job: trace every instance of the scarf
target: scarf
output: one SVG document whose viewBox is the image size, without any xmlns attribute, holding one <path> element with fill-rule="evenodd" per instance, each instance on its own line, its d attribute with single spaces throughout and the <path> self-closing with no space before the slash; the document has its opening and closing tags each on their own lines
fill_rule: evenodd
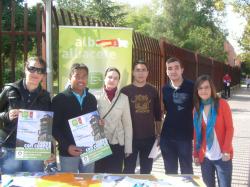
<svg viewBox="0 0 250 187">
<path fill-rule="evenodd" d="M 207 120 L 206 131 L 206 144 L 209 150 L 210 149 L 211 149 L 213 143 L 214 137 L 214 128 L 216 120 L 217 114 L 214 104 L 214 102 L 212 98 L 211 98 L 207 100 L 206 101 L 202 100 L 200 106 L 200 110 L 199 112 L 195 111 L 194 116 L 194 126 L 196 133 L 196 150 L 199 151 L 201 147 L 202 137 L 202 118 L 205 104 L 206 105 L 211 104 L 210 110 L 208 114 Z"/>
<path fill-rule="evenodd" d="M 117 88 L 111 89 L 113 90 L 109 90 L 105 88 L 104 89 L 105 91 L 109 100 L 112 101 L 115 96 L 115 94 L 117 90 Z"/>
</svg>

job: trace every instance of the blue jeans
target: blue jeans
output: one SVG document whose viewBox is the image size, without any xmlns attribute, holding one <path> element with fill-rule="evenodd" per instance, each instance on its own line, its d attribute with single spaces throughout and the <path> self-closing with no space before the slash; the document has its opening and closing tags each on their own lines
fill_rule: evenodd
<svg viewBox="0 0 250 187">
<path fill-rule="evenodd" d="M 166 174 L 178 174 L 178 160 L 180 164 L 181 175 L 182 174 L 193 174 L 192 159 L 192 140 L 188 141 L 172 140 L 167 140 L 163 138 L 162 137 L 160 141 L 160 145 L 162 156 L 164 161 L 165 171 Z"/>
<path fill-rule="evenodd" d="M 217 160 L 213 161 L 206 158 L 203 159 L 205 160 L 201 163 L 201 167 L 202 177 L 204 182 L 207 186 L 208 187 L 215 187 L 215 172 L 216 172 L 218 180 L 219 187 L 231 187 L 232 171 L 232 160 L 227 161 Z"/>
<path fill-rule="evenodd" d="M 43 161 L 39 160 L 15 160 L 15 149 L 9 148 L 3 148 L 7 151 L 6 152 L 0 159 L 0 164 L 2 173 L 7 174 L 13 174 L 16 172 L 42 172 L 44 169 L 44 165 Z"/>
<path fill-rule="evenodd" d="M 94 171 L 94 163 L 92 163 L 88 165 L 84 166 L 80 157 L 68 157 L 60 156 L 59 158 L 60 160 L 61 172 L 65 172 L 82 173 L 93 173 Z"/>
</svg>

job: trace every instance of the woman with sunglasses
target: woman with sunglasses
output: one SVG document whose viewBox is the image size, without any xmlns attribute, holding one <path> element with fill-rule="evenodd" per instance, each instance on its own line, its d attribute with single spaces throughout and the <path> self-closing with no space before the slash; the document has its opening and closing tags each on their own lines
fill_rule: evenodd
<svg viewBox="0 0 250 187">
<path fill-rule="evenodd" d="M 194 161 L 196 165 L 201 165 L 201 171 L 203 180 L 208 187 L 215 187 L 215 172 L 217 175 L 219 187 L 231 187 L 232 169 L 232 163 L 233 151 L 232 142 L 234 129 L 233 127 L 232 116 L 230 108 L 228 104 L 225 100 L 218 97 L 216 91 L 214 84 L 211 79 L 209 75 L 201 75 L 196 81 L 194 89 L 194 107 L 195 105 L 194 114 Z"/>
<path fill-rule="evenodd" d="M 2 141 L 1 143 L 5 152 L 1 154 L 0 162 L 1 172 L 5 174 L 11 174 L 17 172 L 38 172 L 43 171 L 44 166 L 43 161 L 33 160 L 15 160 L 16 133 L 17 129 L 17 121 L 19 110 L 20 109 L 39 110 L 46 111 L 50 110 L 51 101 L 49 93 L 47 91 L 43 90 L 40 84 L 45 76 L 46 72 L 46 65 L 44 61 L 40 58 L 36 57 L 32 57 L 27 60 L 25 67 L 25 78 L 13 83 L 6 84 L 3 90 L 0 95 L 0 120 L 3 124 L 1 131 L 7 135 L 7 137 L 2 137 Z"/>
</svg>

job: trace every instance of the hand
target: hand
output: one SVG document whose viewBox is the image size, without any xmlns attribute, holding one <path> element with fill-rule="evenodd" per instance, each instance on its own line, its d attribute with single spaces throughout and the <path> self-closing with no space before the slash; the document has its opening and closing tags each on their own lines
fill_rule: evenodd
<svg viewBox="0 0 250 187">
<path fill-rule="evenodd" d="M 99 125 L 102 126 L 106 125 L 105 124 L 105 123 L 104 119 L 100 119 L 99 121 Z"/>
<path fill-rule="evenodd" d="M 51 154 L 51 155 L 48 159 L 44 161 L 44 164 L 47 165 L 50 163 L 56 162 L 56 158 L 55 154 Z"/>
<path fill-rule="evenodd" d="M 157 135 L 156 138 L 157 142 L 157 146 L 160 146 L 160 135 Z"/>
<path fill-rule="evenodd" d="M 80 156 L 82 152 L 82 149 L 78 147 L 77 147 L 74 145 L 70 145 L 68 148 L 68 153 L 73 156 Z"/>
<path fill-rule="evenodd" d="M 222 156 L 222 161 L 229 161 L 230 159 L 230 154 L 228 153 L 223 153 Z"/>
<path fill-rule="evenodd" d="M 11 109 L 9 112 L 9 117 L 10 121 L 14 120 L 14 119 L 18 118 L 19 110 L 20 109 Z"/>
<path fill-rule="evenodd" d="M 200 163 L 199 158 L 194 158 L 194 162 L 196 166 L 200 166 Z"/>
<path fill-rule="evenodd" d="M 129 157 L 131 153 L 125 153 L 125 158 Z"/>
</svg>

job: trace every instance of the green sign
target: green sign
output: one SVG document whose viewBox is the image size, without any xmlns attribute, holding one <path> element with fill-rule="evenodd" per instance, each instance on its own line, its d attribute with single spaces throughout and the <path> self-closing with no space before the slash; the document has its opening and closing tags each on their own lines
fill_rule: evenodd
<svg viewBox="0 0 250 187">
<path fill-rule="evenodd" d="M 70 68 L 73 63 L 83 63 L 87 65 L 89 69 L 89 75 L 88 86 L 93 93 L 97 95 L 99 91 L 100 92 L 103 85 L 104 75 L 106 68 L 110 67 L 114 67 L 118 68 L 121 74 L 120 86 L 125 86 L 131 82 L 132 51 L 132 29 L 122 28 L 91 27 L 62 26 L 60 26 L 59 29 L 59 91 L 64 90 L 66 86 L 69 79 L 69 74 Z"/>
</svg>

